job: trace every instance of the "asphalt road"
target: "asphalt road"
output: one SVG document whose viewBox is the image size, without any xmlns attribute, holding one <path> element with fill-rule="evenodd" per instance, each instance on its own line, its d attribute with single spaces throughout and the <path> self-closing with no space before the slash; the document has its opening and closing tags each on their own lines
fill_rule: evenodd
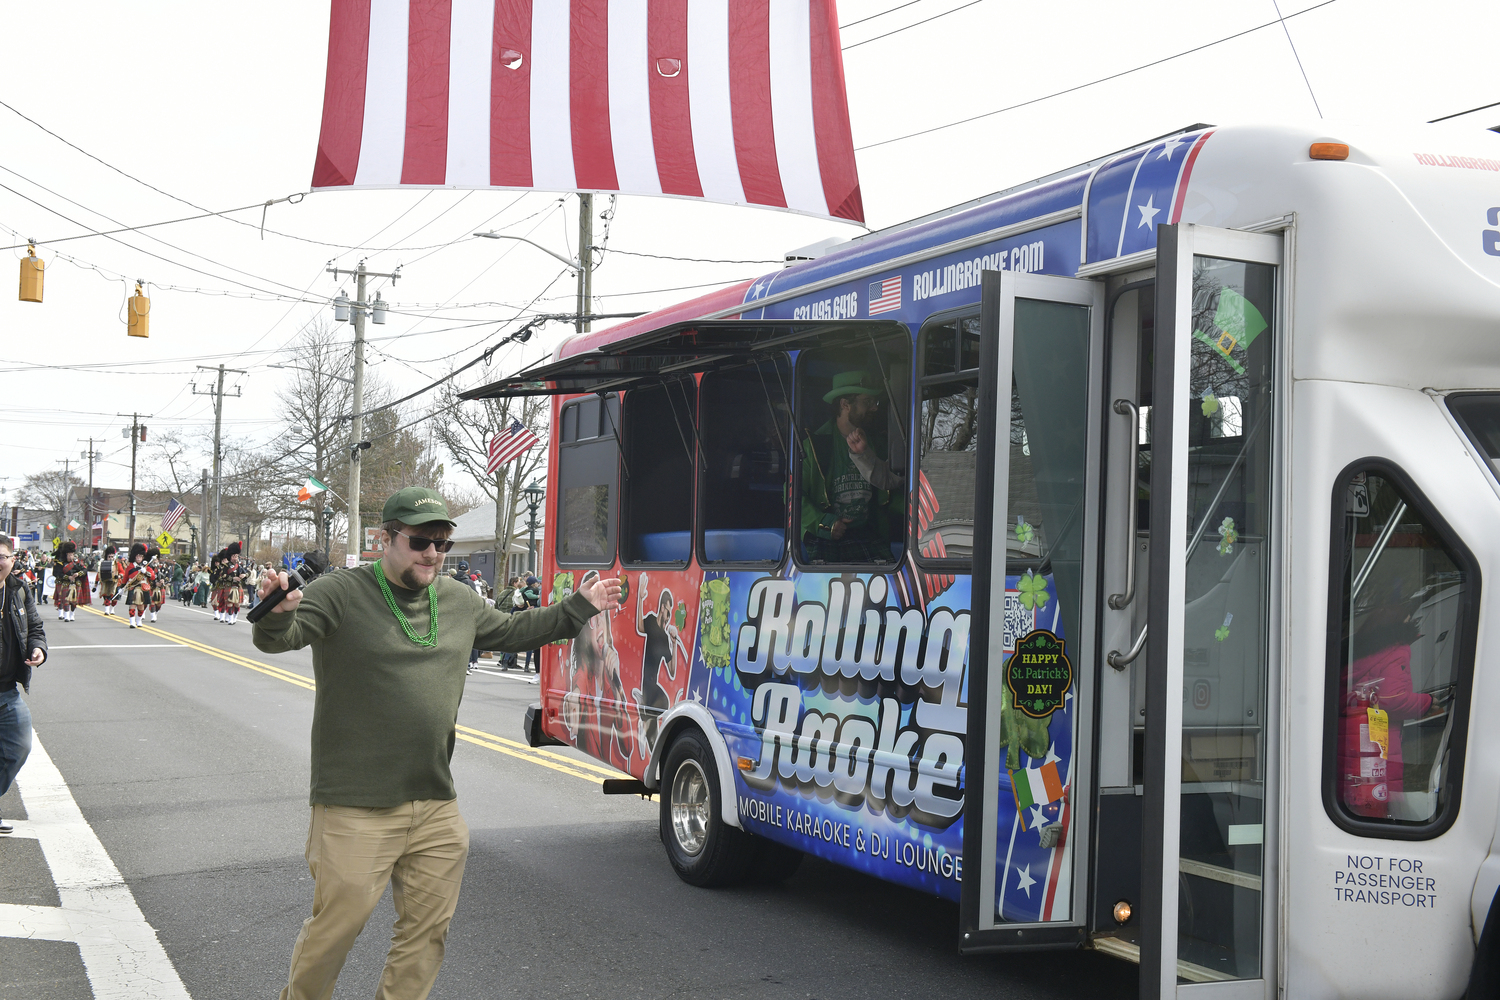
<svg viewBox="0 0 1500 1000">
<path fill-rule="evenodd" d="M 595 771 L 565 763 L 572 750 L 549 757 L 518 748 L 522 714 L 538 690 L 519 676 L 493 672 L 471 675 L 460 714 L 461 726 L 510 741 L 459 741 L 452 766 L 473 841 L 463 892 L 433 998 L 868 998 L 934 996 L 1125 998 L 1135 996 L 1136 968 L 1089 951 L 960 958 L 956 951 L 956 906 L 811 859 L 785 885 L 702 891 L 679 882 L 666 863 L 657 835 L 657 804 L 634 797 L 601 795 Z M 80 609 L 76 623 L 58 623 L 44 607 L 52 656 L 35 678 L 29 700 L 38 736 L 191 996 L 197 1000 L 275 998 L 284 983 L 291 944 L 311 905 L 312 885 L 302 854 L 306 835 L 311 656 L 305 651 L 271 658 L 252 648 L 249 624 L 221 625 L 207 614 L 169 605 L 153 633 Z M 0 936 L 0 998 L 67 1000 L 94 996 L 76 944 Z M 42 850 L 19 833 L 0 841 L 0 904 L 59 905 Z M 349 957 L 335 997 L 373 996 L 394 916 L 388 893 Z M 15 790 L 0 800 L 0 817 L 26 818 Z"/>
</svg>

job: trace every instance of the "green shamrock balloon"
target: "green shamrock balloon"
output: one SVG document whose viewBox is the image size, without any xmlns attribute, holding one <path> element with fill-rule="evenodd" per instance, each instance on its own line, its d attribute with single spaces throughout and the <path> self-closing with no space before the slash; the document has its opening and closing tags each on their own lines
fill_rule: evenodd
<svg viewBox="0 0 1500 1000">
<path fill-rule="evenodd" d="M 1018 586 L 1021 604 L 1029 610 L 1038 611 L 1044 607 L 1051 599 L 1047 592 L 1047 584 L 1045 578 L 1035 576 L 1032 571 L 1028 570 L 1026 576 L 1020 579 Z"/>
<path fill-rule="evenodd" d="M 1025 521 L 1024 516 L 1018 515 L 1015 534 L 1018 542 L 1023 545 L 1028 543 L 1034 538 L 1034 527 Z"/>
</svg>

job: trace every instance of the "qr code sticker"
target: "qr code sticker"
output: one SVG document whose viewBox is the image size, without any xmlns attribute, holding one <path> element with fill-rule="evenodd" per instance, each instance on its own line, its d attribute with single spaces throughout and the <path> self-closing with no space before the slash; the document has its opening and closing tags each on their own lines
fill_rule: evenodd
<svg viewBox="0 0 1500 1000">
<path fill-rule="evenodd" d="M 1023 637 L 1034 630 L 1035 618 L 1034 612 L 1024 606 L 1018 590 L 1007 590 L 1004 605 L 1004 626 L 1003 649 L 1007 651 L 1013 651 L 1019 638 Z"/>
</svg>

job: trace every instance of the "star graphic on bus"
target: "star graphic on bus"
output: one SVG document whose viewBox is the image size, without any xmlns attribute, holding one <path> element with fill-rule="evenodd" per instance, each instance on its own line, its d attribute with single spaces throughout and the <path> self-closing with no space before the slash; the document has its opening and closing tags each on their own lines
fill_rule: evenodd
<svg viewBox="0 0 1500 1000">
<path fill-rule="evenodd" d="M 1036 879 L 1029 875 L 1030 864 L 1023 866 L 1015 866 L 1019 876 L 1017 887 L 1025 891 L 1028 899 L 1030 898 L 1030 888 L 1037 883 Z"/>
<path fill-rule="evenodd" d="M 1148 202 L 1144 205 L 1136 205 L 1137 209 L 1141 212 L 1141 219 L 1137 228 L 1148 228 L 1154 222 L 1154 216 L 1162 210 L 1154 208 L 1154 194 L 1148 197 Z"/>
<path fill-rule="evenodd" d="M 1179 146 L 1187 144 L 1185 140 L 1174 137 L 1165 141 L 1163 151 L 1158 154 L 1157 160 L 1164 157 L 1171 161 L 1172 155 Z"/>
</svg>

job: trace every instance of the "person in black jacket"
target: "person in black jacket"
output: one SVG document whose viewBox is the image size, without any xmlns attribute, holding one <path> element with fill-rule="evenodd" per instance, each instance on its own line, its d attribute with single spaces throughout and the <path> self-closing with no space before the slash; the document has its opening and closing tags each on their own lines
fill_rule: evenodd
<svg viewBox="0 0 1500 1000">
<path fill-rule="evenodd" d="M 30 590 L 12 571 L 15 552 L 8 536 L 0 535 L 0 624 L 0 795 L 4 795 L 27 758 L 32 744 L 30 712 L 16 687 L 28 690 L 33 670 L 45 661 L 47 646 L 43 623 Z M 10 834 L 14 829 L 0 818 L 0 834 Z"/>
</svg>

